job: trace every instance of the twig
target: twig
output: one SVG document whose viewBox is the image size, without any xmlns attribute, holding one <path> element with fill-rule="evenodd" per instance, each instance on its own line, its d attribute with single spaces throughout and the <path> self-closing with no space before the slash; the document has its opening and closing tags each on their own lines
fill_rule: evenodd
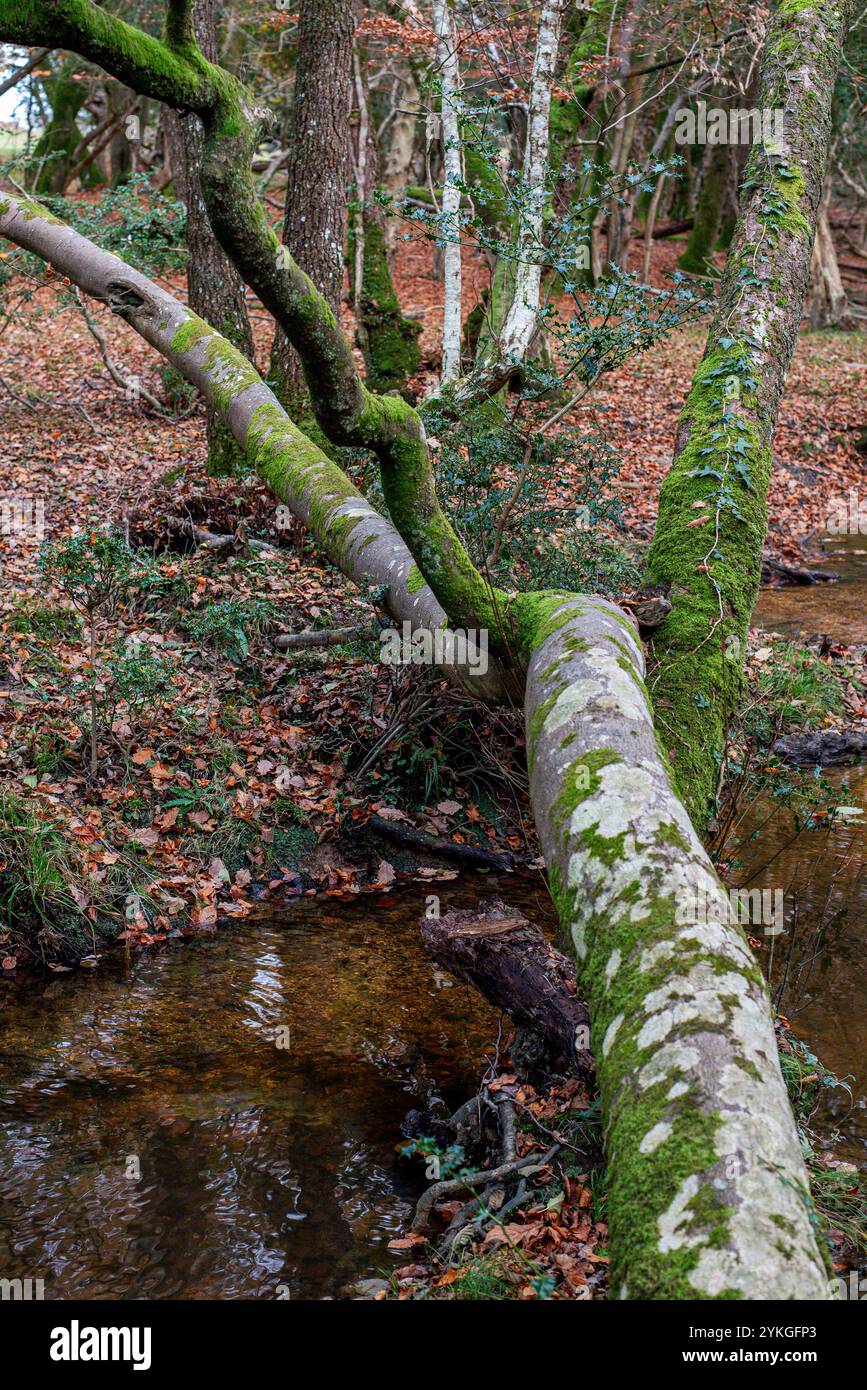
<svg viewBox="0 0 867 1390">
<path fill-rule="evenodd" d="M 138 381 L 134 383 L 125 377 L 110 356 L 106 339 L 99 326 L 89 313 L 77 287 L 73 293 L 88 329 L 98 345 L 103 362 L 112 380 L 127 396 L 135 399 L 140 398 L 164 419 L 172 418 L 157 399 Z"/>
<path fill-rule="evenodd" d="M 290 634 L 282 633 L 275 636 L 274 645 L 281 650 L 292 650 L 302 648 L 318 648 L 336 646 L 354 639 L 374 639 L 378 631 L 369 625 L 361 626 L 349 626 L 327 630 L 305 630 L 299 633 Z"/>
<path fill-rule="evenodd" d="M 526 1170 L 536 1171 L 546 1165 L 560 1148 L 556 1143 L 544 1156 L 534 1153 L 501 1165 L 495 1169 L 475 1171 L 459 1178 L 444 1180 L 433 1184 L 420 1196 L 411 1227 L 411 1232 L 419 1232 L 427 1226 L 433 1205 L 442 1198 L 477 1186 L 485 1188 L 514 1172 Z"/>
<path fill-rule="evenodd" d="M 397 843 L 429 853 L 453 859 L 459 862 L 510 871 L 514 868 L 514 860 L 511 854 L 488 851 L 469 844 L 463 844 L 404 827 L 375 815 L 367 822 L 369 828 Z"/>
</svg>

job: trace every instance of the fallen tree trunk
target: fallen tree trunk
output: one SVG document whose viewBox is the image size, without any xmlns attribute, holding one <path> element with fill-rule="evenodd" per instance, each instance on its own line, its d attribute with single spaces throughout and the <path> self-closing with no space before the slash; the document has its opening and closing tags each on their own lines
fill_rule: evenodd
<svg viewBox="0 0 867 1390">
<path fill-rule="evenodd" d="M 682 234 L 692 230 L 695 219 L 690 217 L 654 226 L 652 234 L 653 239 L 664 239 Z M 632 234 L 638 238 L 646 234 L 646 228 L 636 228 Z"/>
<path fill-rule="evenodd" d="M 837 571 L 793 566 L 765 555 L 762 560 L 761 580 L 763 584 L 775 577 L 781 579 L 785 585 L 809 585 L 839 581 L 842 577 Z"/>
<path fill-rule="evenodd" d="M 853 8 L 852 0 L 781 1 L 768 31 L 758 107 L 784 113 L 782 138 L 758 141 L 752 146 L 741 187 L 741 210 L 724 271 L 707 345 L 678 425 L 674 462 L 661 486 L 657 526 L 648 559 L 648 580 L 667 589 L 673 610 L 655 636 L 650 686 L 660 733 L 684 798 L 700 825 L 705 822 L 718 781 L 729 725 L 745 692 L 744 657 L 751 614 L 759 589 L 775 426 L 810 281 L 811 254 L 827 166 L 834 84 Z"/>
<path fill-rule="evenodd" d="M 468 844 L 463 844 L 406 827 L 377 815 L 372 815 L 366 825 L 378 834 L 400 845 L 427 853 L 447 858 L 469 866 L 493 868 L 504 873 L 514 869 L 514 859 L 510 854 L 493 852 Z"/>
<path fill-rule="evenodd" d="M 773 744 L 771 751 L 788 765 L 807 767 L 849 765 L 864 761 L 867 756 L 867 730 L 838 731 L 822 730 L 784 735 Z"/>
<path fill-rule="evenodd" d="M 740 926 L 732 919 L 728 897 L 671 783 L 670 772 L 661 754 L 643 681 L 644 651 L 630 624 L 616 607 L 601 599 L 562 597 L 545 615 L 527 677 L 526 724 L 534 814 L 560 917 L 576 951 L 580 984 L 589 1006 L 609 1165 L 609 1222 L 613 1233 L 611 1285 L 615 1298 L 827 1299 L 834 1296 L 818 1247 L 796 1129 L 782 1077 L 766 985 Z"/>
<path fill-rule="evenodd" d="M 369 624 L 365 625 L 348 626 L 327 630 L 308 629 L 298 633 L 280 633 L 273 638 L 276 649 L 287 651 L 299 649 L 322 648 L 341 645 L 350 641 L 365 640 L 375 640 L 379 629 Z"/>
<path fill-rule="evenodd" d="M 590 1080 L 595 1069 L 588 1048 L 590 1019 L 586 1005 L 578 999 L 574 965 L 556 949 L 521 914 L 509 913 L 500 903 L 483 914 L 456 910 L 437 918 L 423 918 L 420 925 L 424 946 L 442 968 L 476 988 L 492 1005 L 508 1013 L 515 1024 L 541 1034 L 557 1055 L 569 1062 L 583 1079 Z"/>
<path fill-rule="evenodd" d="M 232 432 L 276 497 L 309 529 L 324 552 L 348 576 L 362 586 L 385 586 L 385 605 L 394 618 L 411 623 L 412 630 L 436 630 L 448 621 L 445 611 L 423 581 L 410 551 L 399 533 L 351 483 L 344 473 L 295 425 L 245 355 L 161 287 L 71 229 L 34 201 L 0 193 L 0 233 L 52 264 L 60 274 L 109 307 L 163 355 L 223 414 Z M 502 669 L 491 656 L 486 674 L 470 667 L 472 695 L 481 699 L 502 699 L 506 684 Z M 465 669 L 456 658 L 460 648 L 445 644 L 443 668 L 461 681 Z"/>
</svg>

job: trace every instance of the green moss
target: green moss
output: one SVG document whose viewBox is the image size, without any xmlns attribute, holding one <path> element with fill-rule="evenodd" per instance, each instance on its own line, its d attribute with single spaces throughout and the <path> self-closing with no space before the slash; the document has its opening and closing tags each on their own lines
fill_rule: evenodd
<svg viewBox="0 0 867 1390">
<path fill-rule="evenodd" d="M 408 573 L 406 582 L 408 593 L 413 594 L 425 587 L 427 582 L 421 572 L 416 565 L 413 565 Z"/>
<path fill-rule="evenodd" d="M 786 205 L 786 211 L 776 219 L 779 225 L 790 232 L 812 238 L 812 229 L 802 209 L 806 199 L 806 186 L 804 178 L 799 169 L 785 172 L 779 172 L 775 174 L 773 185 L 774 189 Z"/>
<path fill-rule="evenodd" d="M 279 499 L 292 506 L 303 496 L 308 497 L 308 524 L 322 548 L 338 566 L 345 562 L 346 541 L 363 518 L 338 512 L 348 502 L 364 500 L 340 469 L 321 453 L 294 425 L 274 402 L 265 402 L 253 413 L 247 435 L 247 450 L 259 474 Z"/>
<path fill-rule="evenodd" d="M 601 783 L 601 771 L 604 767 L 622 762 L 621 756 L 613 750 L 606 748 L 589 750 L 567 769 L 562 787 L 552 809 L 552 814 L 556 820 L 561 822 L 570 819 L 575 810 L 583 801 L 597 792 Z"/>
<path fill-rule="evenodd" d="M 363 214 L 364 240 L 359 332 L 369 389 L 378 392 L 404 391 L 408 378 L 417 370 L 420 359 L 418 340 L 421 325 L 403 316 L 390 271 L 383 219 L 370 214 L 366 209 Z M 350 257 L 353 253 L 353 238 L 350 238 Z"/>
<path fill-rule="evenodd" d="M 581 840 L 586 850 L 607 867 L 611 867 L 616 862 L 624 858 L 626 832 L 621 832 L 612 837 L 606 837 L 599 834 L 599 822 L 581 831 Z"/>
<path fill-rule="evenodd" d="M 170 344 L 170 348 L 173 353 L 182 354 L 191 350 L 200 342 L 204 341 L 213 336 L 214 329 L 203 320 L 192 314 L 175 333 Z"/>
<path fill-rule="evenodd" d="M 518 596 L 511 605 L 511 611 L 514 616 L 518 644 L 523 656 L 527 659 L 551 636 L 583 613 L 583 603 L 579 603 L 576 595 L 567 591 L 539 591 Z"/>
<path fill-rule="evenodd" d="M 657 1050 L 656 1042 L 640 1045 L 647 995 L 671 983 L 671 957 L 666 951 L 654 960 L 652 947 L 670 942 L 677 904 L 667 885 L 666 858 L 661 856 L 658 869 L 644 861 L 641 884 L 634 880 L 599 917 L 577 905 L 580 885 L 566 893 L 557 882 L 555 898 L 561 911 L 578 911 L 583 917 L 586 954 L 579 967 L 581 985 L 590 1006 L 599 1085 L 602 1098 L 607 1151 L 610 1157 L 608 1205 L 611 1228 L 630 1235 L 613 1245 L 612 1292 L 617 1297 L 625 1283 L 630 1298 L 692 1299 L 704 1296 L 689 1282 L 703 1251 L 726 1247 L 732 1212 L 714 1190 L 713 1174 L 722 1157 L 719 1146 L 720 1117 L 697 1106 L 691 1077 L 673 1068 L 651 1086 L 637 1084 L 638 1072 Z M 686 975 L 697 966 L 738 974 L 753 983 L 761 980 L 760 971 L 744 968 L 730 956 L 715 957 L 697 938 L 678 938 L 678 972 Z M 674 1234 L 684 1242 L 678 1248 L 660 1251 L 658 1216 L 670 1211 L 688 1179 L 699 1180 L 698 1192 L 686 1201 Z M 676 1027 L 678 1040 L 716 1029 L 729 1032 L 730 1025 L 698 1017 Z M 619 838 L 603 839 L 593 832 L 584 839 L 605 863 L 620 851 Z M 640 1151 L 644 1139 L 657 1129 L 660 1141 L 648 1151 Z M 611 974 L 609 968 L 615 948 L 618 954 L 618 968 Z M 685 1083 L 683 1093 L 672 1095 L 673 1082 Z M 724 1289 L 717 1297 L 737 1298 L 736 1290 Z M 631 907 L 640 902 L 638 920 L 632 920 Z M 732 996 L 728 1003 L 733 1009 L 739 1001 Z"/>
<path fill-rule="evenodd" d="M 661 826 L 657 832 L 657 842 L 661 845 L 671 845 L 686 853 L 690 852 L 690 847 L 678 826 L 672 823 Z"/>
<path fill-rule="evenodd" d="M 528 731 L 527 762 L 529 770 L 532 771 L 535 753 L 535 745 L 542 728 L 559 695 L 559 691 L 551 694 L 537 706 L 529 722 Z"/>
<path fill-rule="evenodd" d="M 376 450 L 379 457 L 383 490 L 390 516 L 411 551 L 419 571 L 456 627 L 486 629 L 490 647 L 498 654 L 508 654 L 510 639 L 500 616 L 508 609 L 507 595 L 491 588 L 472 562 L 461 541 L 438 502 L 430 459 L 420 420 L 414 409 L 399 397 L 377 396 L 365 391 L 364 408 L 356 423 L 355 438 L 358 443 Z"/>
<path fill-rule="evenodd" d="M 744 688 L 742 660 L 750 617 L 760 582 L 762 546 L 766 527 L 766 495 L 771 465 L 770 450 L 760 441 L 753 418 L 752 348 L 742 341 L 725 340 L 701 362 L 680 421 L 688 441 L 664 481 L 660 496 L 659 520 L 647 567 L 650 580 L 667 587 L 673 610 L 655 635 L 649 684 L 664 742 L 668 743 L 681 792 L 701 824 L 713 792 L 727 724 Z M 741 411 L 726 415 L 725 384 L 729 377 L 741 382 Z M 705 525 L 694 525 L 704 515 Z"/>
</svg>

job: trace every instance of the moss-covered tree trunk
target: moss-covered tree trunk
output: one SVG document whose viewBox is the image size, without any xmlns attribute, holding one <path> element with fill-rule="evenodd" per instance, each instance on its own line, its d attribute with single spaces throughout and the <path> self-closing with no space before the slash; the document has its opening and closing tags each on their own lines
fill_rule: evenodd
<svg viewBox="0 0 867 1390">
<path fill-rule="evenodd" d="M 833 90 L 852 7 L 849 0 L 782 0 L 768 33 L 758 107 L 785 113 L 781 147 L 770 141 L 753 145 L 742 186 L 742 205 L 704 355 L 679 421 L 674 462 L 661 488 L 658 521 L 647 568 L 651 581 L 668 588 L 673 610 L 655 636 L 650 684 L 660 735 L 674 765 L 680 787 L 699 823 L 703 824 L 717 783 L 727 728 L 743 692 L 743 666 L 748 626 L 759 585 L 774 431 L 810 280 L 811 252 L 828 154 Z"/>
<path fill-rule="evenodd" d="M 533 807 L 563 930 L 571 941 L 591 1018 L 591 1037 L 603 1107 L 609 1179 L 608 1217 L 612 1238 L 611 1293 L 616 1299 L 828 1299 L 834 1292 L 818 1246 L 798 1138 L 781 1074 L 766 985 L 741 928 L 732 921 L 726 894 L 681 803 L 674 795 L 642 679 L 644 660 L 639 637 L 622 613 L 602 599 L 556 597 L 528 602 L 525 638 L 531 654 L 525 709 Z"/>
<path fill-rule="evenodd" d="M 420 324 L 403 316 L 393 279 L 388 248 L 387 220 L 384 209 L 376 198 L 379 169 L 379 158 L 374 124 L 370 117 L 365 64 L 356 53 L 355 82 L 358 127 L 357 178 L 348 239 L 348 254 L 356 317 L 356 338 L 364 358 L 367 384 L 370 390 L 383 393 L 405 392 L 408 379 L 417 369 L 420 358 L 418 343 Z"/>
<path fill-rule="evenodd" d="M 77 120 L 87 94 L 86 84 L 78 80 L 80 66 L 75 60 L 67 58 L 53 77 L 43 79 L 43 86 L 51 106 L 51 119 L 34 147 L 34 159 L 43 162 L 36 165 L 37 171 L 35 186 L 38 193 L 63 193 L 70 175 L 73 154 L 81 138 Z"/>
<path fill-rule="evenodd" d="M 712 256 L 717 247 L 722 225 L 727 186 L 730 175 L 730 149 L 728 145 L 721 144 L 706 147 L 704 175 L 697 202 L 694 221 L 686 246 L 678 262 L 679 269 L 699 275 L 706 275 L 714 273 Z"/>
</svg>

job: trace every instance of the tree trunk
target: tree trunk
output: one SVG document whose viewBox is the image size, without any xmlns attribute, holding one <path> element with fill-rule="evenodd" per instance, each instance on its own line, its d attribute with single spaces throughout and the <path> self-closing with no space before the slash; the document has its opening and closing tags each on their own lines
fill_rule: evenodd
<svg viewBox="0 0 867 1390">
<path fill-rule="evenodd" d="M 384 188 L 396 205 L 405 196 L 412 169 L 416 146 L 416 135 L 421 97 L 413 66 L 409 62 L 403 67 L 399 68 L 401 83 L 398 105 L 390 125 L 388 146 L 384 161 Z M 392 216 L 387 219 L 387 239 L 389 252 L 393 254 L 401 223 L 399 216 Z"/>
<path fill-rule="evenodd" d="M 199 174 L 203 158 L 204 136 L 201 120 L 194 114 L 177 114 L 170 111 L 166 113 L 175 193 L 187 208 L 186 234 L 188 253 L 187 280 L 190 307 L 254 362 L 255 352 L 252 331 L 247 310 L 244 284 L 238 272 L 214 236 L 205 206 Z M 210 407 L 207 412 L 207 472 L 213 476 L 233 475 L 243 468 L 244 454 L 217 411 Z M 206 58 L 213 62 L 216 54 L 216 24 L 214 0 L 195 0 L 195 26 L 197 41 Z"/>
<path fill-rule="evenodd" d="M 352 101 L 352 60 L 355 29 L 355 0 L 301 0 L 299 12 L 298 48 L 288 144 L 287 179 L 282 243 L 315 284 L 338 319 L 344 272 L 343 250 L 349 164 L 349 123 Z M 294 418 L 308 425 L 312 416 L 301 363 L 281 327 L 275 333 L 270 372 L 278 395 Z"/>
<path fill-rule="evenodd" d="M 484 328 L 478 343 L 479 362 L 473 376 L 461 389 L 465 396 L 478 391 L 481 381 L 489 393 L 505 385 L 525 358 L 537 331 L 541 283 L 541 263 L 538 252 L 543 234 L 544 215 L 549 196 L 547 182 L 551 130 L 550 119 L 552 93 L 565 0 L 545 0 L 540 9 L 530 88 L 528 119 L 522 173 L 527 202 L 521 210 L 513 236 L 514 258 L 498 262 Z"/>
<path fill-rule="evenodd" d="M 852 7 L 851 0 L 792 5 L 784 0 L 768 32 L 758 108 L 785 112 L 782 148 L 770 141 L 753 145 L 742 187 L 742 210 L 725 268 L 707 346 L 679 423 L 674 462 L 661 488 L 658 521 L 648 561 L 648 579 L 668 590 L 673 610 L 655 634 L 650 688 L 662 740 L 698 824 L 703 826 L 716 787 L 728 725 L 741 698 L 748 625 L 759 587 L 774 430 L 809 284 L 812 245 L 827 163 L 834 84 Z"/>
<path fill-rule="evenodd" d="M 689 273 L 705 276 L 715 273 L 712 257 L 716 249 L 721 227 L 730 165 L 729 147 L 725 144 L 706 147 L 703 179 L 697 202 L 694 222 L 686 247 L 678 262 L 679 268 Z"/>
<path fill-rule="evenodd" d="M 134 95 L 126 88 L 118 84 L 110 84 L 108 88 L 109 110 L 116 113 L 120 116 L 112 133 L 108 146 L 108 158 L 109 180 L 111 187 L 115 188 L 128 181 L 132 170 L 132 152 L 122 113 L 127 112 Z"/>
<path fill-rule="evenodd" d="M 191 382 L 224 419 L 242 450 L 277 497 L 310 531 L 325 555 L 363 590 L 373 585 L 382 590 L 384 606 L 398 622 L 408 622 L 412 631 L 441 631 L 443 658 L 438 664 L 481 701 L 499 702 L 508 698 L 508 686 L 504 670 L 492 656 L 486 673 L 466 659 L 463 647 L 449 638 L 447 615 L 422 577 L 405 541 L 327 456 L 297 428 L 245 355 L 165 290 L 50 215 L 35 202 L 0 194 L 0 233 L 48 261 L 86 293 L 107 304 Z"/>
<path fill-rule="evenodd" d="M 441 199 L 442 232 L 444 240 L 443 274 L 444 280 L 444 306 L 441 380 L 446 383 L 460 376 L 462 315 L 461 306 L 460 184 L 463 174 L 460 138 L 460 77 L 457 36 L 453 14 L 448 0 L 433 0 L 433 16 L 436 35 L 436 62 L 442 86 L 441 99 L 441 115 L 444 175 Z"/>
<path fill-rule="evenodd" d="M 623 93 L 624 113 L 617 118 L 611 162 L 612 173 L 621 177 L 627 169 L 636 132 L 637 116 L 644 79 L 641 73 L 629 78 L 636 32 L 644 7 L 644 0 L 633 0 L 627 7 L 618 36 L 616 54 L 619 60 L 619 85 Z M 608 211 L 607 224 L 607 261 L 625 271 L 628 270 L 631 234 L 637 190 L 628 190 L 612 198 Z"/>
<path fill-rule="evenodd" d="M 810 326 L 812 330 L 827 328 L 850 328 L 855 325 L 849 310 L 847 295 L 840 272 L 829 219 L 827 205 L 825 201 L 818 217 L 811 268 L 810 307 Z"/>
<path fill-rule="evenodd" d="M 39 193 L 63 193 L 66 187 L 73 154 L 81 138 L 77 123 L 77 117 L 84 103 L 87 92 L 85 84 L 76 80 L 76 64 L 67 58 L 54 77 L 43 79 L 43 85 L 51 105 L 51 118 L 34 149 L 34 158 L 45 162 L 38 166 L 35 187 Z"/>
<path fill-rule="evenodd" d="M 593 1061 L 587 1049 L 590 1035 L 588 1009 L 577 997 L 574 965 L 560 952 L 554 949 L 524 917 L 510 913 L 501 903 L 483 913 L 452 911 L 439 918 L 422 918 L 420 931 L 426 949 L 442 968 L 475 987 L 495 1007 L 507 1012 L 516 1026 L 525 1027 L 541 1035 L 558 1058 L 587 1080 L 593 1076 Z"/>
<path fill-rule="evenodd" d="M 375 197 L 378 178 L 378 153 L 374 127 L 370 117 L 365 65 L 356 50 L 354 61 L 356 101 L 359 118 L 358 127 L 357 178 L 349 241 L 349 260 L 353 270 L 353 296 L 356 320 L 356 338 L 364 358 L 367 384 L 370 390 L 381 393 L 404 393 L 408 379 L 417 369 L 420 357 L 417 339 L 421 325 L 404 317 L 394 285 L 389 258 L 385 211 Z"/>
<path fill-rule="evenodd" d="M 534 815 L 564 933 L 577 952 L 579 984 L 589 1005 L 608 1156 L 612 1296 L 624 1298 L 830 1298 L 831 1287 L 811 1224 L 807 1187 L 797 1134 L 780 1070 L 766 985 L 741 928 L 732 921 L 727 896 L 672 785 L 658 743 L 642 678 L 645 663 L 638 635 L 620 611 L 602 599 L 553 597 L 536 609 L 525 709 Z"/>
</svg>

